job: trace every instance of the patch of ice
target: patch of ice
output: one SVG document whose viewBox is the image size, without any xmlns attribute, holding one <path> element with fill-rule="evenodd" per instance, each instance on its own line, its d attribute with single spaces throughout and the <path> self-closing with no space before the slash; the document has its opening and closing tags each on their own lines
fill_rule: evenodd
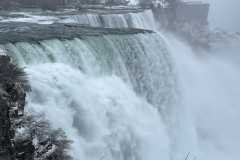
<svg viewBox="0 0 240 160">
<path fill-rule="evenodd" d="M 15 135 L 15 139 L 22 139 L 20 140 L 28 139 L 30 136 L 29 128 L 27 127 L 20 127 L 16 129 Z"/>
<path fill-rule="evenodd" d="M 24 127 L 20 127 L 22 128 L 18 128 L 17 131 L 20 135 L 21 134 L 24 133 L 25 129 Z"/>
<path fill-rule="evenodd" d="M 139 1 L 140 0 L 130 0 L 129 3 L 129 5 L 135 6 L 138 5 Z"/>
<path fill-rule="evenodd" d="M 166 1 L 164 0 L 155 0 L 153 3 L 156 5 L 154 6 L 159 6 L 159 5 L 163 7 L 166 7 L 167 5 Z M 133 6 L 137 6 L 139 2 L 139 0 L 129 0 L 129 5 Z"/>
<path fill-rule="evenodd" d="M 3 51 L 2 53 L 0 49 L 0 56 L 8 56 L 4 53 Z"/>
<path fill-rule="evenodd" d="M 34 138 L 33 141 L 34 146 L 37 146 L 39 142 L 38 138 Z"/>
</svg>

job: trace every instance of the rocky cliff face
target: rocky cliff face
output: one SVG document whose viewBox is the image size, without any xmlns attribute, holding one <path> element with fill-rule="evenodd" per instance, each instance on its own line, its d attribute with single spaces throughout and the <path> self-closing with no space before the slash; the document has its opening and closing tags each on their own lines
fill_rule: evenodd
<svg viewBox="0 0 240 160">
<path fill-rule="evenodd" d="M 10 144 L 11 144 L 11 129 L 10 131 L 11 126 L 9 112 L 8 108 L 9 106 L 8 102 L 2 99 L 0 99 L 0 133 L 0 138 L 1 136 L 0 143 L 0 158 L 3 159 L 7 159 L 5 160 L 11 159 L 11 156 L 13 152 L 12 148 Z"/>
<path fill-rule="evenodd" d="M 11 63 L 10 57 L 5 54 L 0 53 L 0 138 L 0 160 L 29 160 L 40 159 L 38 160 L 47 159 L 65 159 L 67 160 L 72 158 L 67 154 L 71 141 L 67 139 L 64 132 L 60 129 L 54 130 L 51 127 L 50 123 L 44 119 L 44 116 L 37 114 L 32 111 L 24 111 L 25 107 L 25 101 L 26 93 L 31 90 L 25 72 L 20 68 Z"/>
<path fill-rule="evenodd" d="M 161 7 L 153 8 L 153 11 L 156 21 L 159 21 L 160 27 L 176 35 L 180 38 L 184 40 L 188 43 L 195 49 L 214 49 L 218 48 L 221 44 L 229 42 L 234 42 L 239 40 L 240 38 L 238 33 L 233 33 L 227 32 L 222 30 L 209 27 L 208 22 L 208 17 L 210 6 L 209 4 L 200 2 L 184 2 L 180 0 L 171 0 L 173 4 Z"/>
<path fill-rule="evenodd" d="M 10 63 L 10 58 L 6 55 L 1 53 L 0 56 L 0 91 L 1 89 L 0 96 L 0 135 L 1 139 L 0 144 L 0 155 L 1 159 L 11 159 L 18 158 L 21 153 L 26 152 L 21 156 L 24 158 L 32 159 L 34 151 L 34 146 L 30 143 L 26 144 L 24 143 L 20 144 L 20 142 L 15 143 L 14 138 L 15 134 L 13 126 L 13 121 L 20 117 L 19 110 L 22 114 L 25 104 L 25 97 L 23 92 L 28 90 L 24 90 L 22 85 L 27 85 L 23 83 L 18 85 L 19 89 L 14 82 L 24 74 L 23 71 Z M 13 73 L 9 73 L 10 70 Z M 19 79 L 19 83 L 21 80 Z"/>
</svg>

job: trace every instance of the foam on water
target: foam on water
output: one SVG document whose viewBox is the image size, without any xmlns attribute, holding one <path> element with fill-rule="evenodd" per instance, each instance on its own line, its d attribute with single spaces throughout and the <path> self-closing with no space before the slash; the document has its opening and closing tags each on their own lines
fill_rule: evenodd
<svg viewBox="0 0 240 160">
<path fill-rule="evenodd" d="M 181 100 L 179 103 L 180 108 L 177 122 L 173 127 L 170 132 L 173 138 L 172 151 L 171 158 L 178 160 L 187 155 L 188 152 L 191 152 L 189 159 L 194 159 L 195 156 L 197 159 L 214 160 L 212 159 L 225 160 L 227 159 L 236 160 L 240 158 L 239 150 L 240 146 L 238 142 L 240 141 L 240 128 L 238 124 L 240 120 L 240 103 L 239 99 L 240 93 L 240 86 L 238 82 L 240 79 L 240 67 L 239 63 L 240 57 L 238 53 L 240 48 L 239 43 L 236 45 L 225 46 L 224 51 L 223 49 L 212 51 L 195 53 L 186 45 L 181 43 L 173 37 L 169 37 L 170 44 L 174 59 L 173 63 L 175 64 L 178 75 L 179 88 Z"/>
<path fill-rule="evenodd" d="M 55 127 L 63 127 L 70 139 L 74 140 L 72 154 L 77 159 L 87 159 L 91 160 L 100 159 L 117 159 L 121 160 L 125 159 L 132 160 L 138 159 L 145 160 L 145 159 L 154 160 L 157 156 L 167 160 L 169 156 L 168 152 L 169 144 L 167 136 L 160 118 L 157 109 L 150 105 L 143 99 L 139 98 L 134 91 L 117 76 L 107 76 L 96 78 L 89 77 L 83 74 L 78 70 L 72 68 L 66 65 L 57 64 L 44 64 L 29 68 L 27 71 L 30 75 L 30 80 L 33 87 L 33 91 L 29 97 L 30 106 L 41 112 L 44 112 L 51 121 Z"/>
<path fill-rule="evenodd" d="M 66 41 L 52 40 L 43 41 L 37 44 L 32 44 L 24 42 L 13 44 L 0 45 L 0 49 L 12 56 L 14 62 L 22 66 L 28 66 L 27 70 L 33 90 L 28 97 L 29 107 L 33 107 L 39 112 L 45 113 L 47 118 L 52 122 L 54 127 L 62 127 L 70 139 L 74 141 L 71 152 L 75 159 L 87 159 L 91 160 L 100 159 L 113 160 L 111 159 L 126 160 L 154 160 L 158 157 L 169 159 L 170 145 L 166 127 L 164 123 L 171 119 L 171 104 L 173 104 L 176 96 L 174 86 L 176 85 L 174 79 L 174 72 L 170 62 L 171 57 L 161 36 L 155 33 L 150 34 L 127 35 L 111 35 L 95 37 L 88 37 Z"/>
</svg>

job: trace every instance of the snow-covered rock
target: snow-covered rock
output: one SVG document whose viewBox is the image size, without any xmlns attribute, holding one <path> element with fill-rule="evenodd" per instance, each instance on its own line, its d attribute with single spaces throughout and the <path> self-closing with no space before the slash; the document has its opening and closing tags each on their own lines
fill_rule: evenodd
<svg viewBox="0 0 240 160">
<path fill-rule="evenodd" d="M 159 6 L 159 5 L 163 7 L 165 7 L 167 4 L 168 3 L 164 0 L 154 0 L 152 1 L 155 6 Z M 127 0 L 130 2 L 128 4 L 132 6 L 137 6 L 139 4 L 140 0 Z"/>
<path fill-rule="evenodd" d="M 0 51 L 0 56 L 7 56 L 5 53 L 1 52 Z"/>
</svg>

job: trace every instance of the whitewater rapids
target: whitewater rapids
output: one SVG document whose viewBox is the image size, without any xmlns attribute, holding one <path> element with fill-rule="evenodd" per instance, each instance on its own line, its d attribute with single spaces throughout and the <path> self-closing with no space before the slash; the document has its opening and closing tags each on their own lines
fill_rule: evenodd
<svg viewBox="0 0 240 160">
<path fill-rule="evenodd" d="M 220 160 L 239 160 L 240 128 L 238 124 L 240 120 L 240 87 L 239 83 L 240 77 L 239 54 L 240 43 L 212 51 L 204 51 L 196 53 L 188 46 L 170 35 L 164 36 L 160 33 L 143 33 L 131 35 L 120 35 L 90 36 L 79 39 L 61 41 L 56 39 L 42 41 L 38 43 L 29 43 L 25 42 L 1 44 L 0 50 L 10 55 L 15 63 L 25 67 L 30 79 L 32 90 L 28 97 L 28 107 L 45 114 L 54 126 L 63 128 L 69 138 L 73 140 L 71 155 L 78 160 L 184 160 L 189 152 L 189 159 Z M 107 24 L 109 28 L 128 27 L 132 25 L 137 28 L 151 29 L 156 30 L 156 26 L 152 12 L 148 11 L 142 14 L 146 15 L 141 17 L 141 13 L 136 14 L 138 21 L 133 22 L 133 18 L 128 19 L 129 15 L 110 15 L 105 17 L 105 24 L 103 20 L 95 21 L 91 15 L 87 17 L 86 22 L 96 26 Z M 86 17 L 71 17 L 75 22 Z M 110 23 L 111 16 L 115 16 L 116 23 Z"/>
<path fill-rule="evenodd" d="M 170 116 L 160 117 L 159 114 L 170 112 L 167 106 L 171 104 L 172 100 L 175 95 L 174 90 L 175 83 L 173 70 L 169 60 L 171 59 L 167 49 L 163 38 L 155 33 L 147 34 L 125 35 L 111 35 L 95 37 L 87 37 L 84 39 L 76 39 L 67 41 L 51 40 L 42 41 L 38 44 L 32 44 L 23 42 L 12 44 L 0 45 L 3 51 L 9 53 L 15 62 L 22 66 L 29 66 L 26 70 L 29 75 L 32 91 L 28 96 L 29 107 L 33 107 L 37 111 L 45 113 L 47 118 L 53 123 L 54 127 L 62 127 L 70 139 L 74 141 L 71 152 L 75 159 L 86 159 L 90 160 L 101 159 L 117 159 L 121 160 L 150 159 L 155 159 L 155 157 L 164 157 L 164 159 L 169 159 L 169 139 L 163 121 L 170 118 Z"/>
</svg>

